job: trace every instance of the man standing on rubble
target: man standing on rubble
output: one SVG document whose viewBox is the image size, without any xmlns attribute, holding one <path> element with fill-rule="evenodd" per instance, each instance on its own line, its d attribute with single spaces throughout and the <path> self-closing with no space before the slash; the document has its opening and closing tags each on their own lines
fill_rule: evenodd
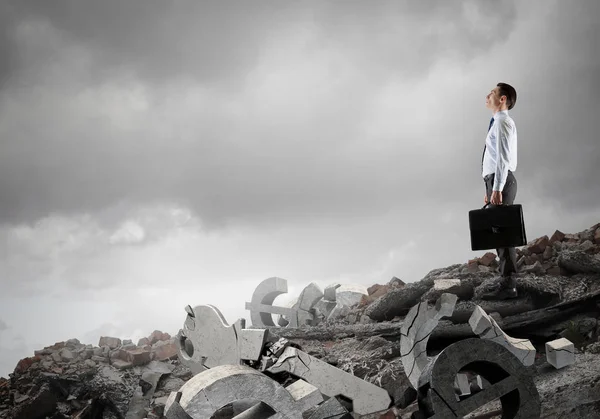
<svg viewBox="0 0 600 419">
<path fill-rule="evenodd" d="M 486 107 L 491 110 L 493 115 L 489 126 L 482 158 L 482 175 L 486 189 L 484 197 L 484 203 L 494 205 L 513 205 L 517 192 L 517 182 L 514 175 L 517 165 L 517 131 L 515 123 L 508 113 L 514 106 L 517 98 L 516 90 L 511 86 L 505 83 L 499 83 L 486 97 Z M 507 299 L 517 297 L 516 280 L 512 275 L 517 272 L 516 251 L 514 247 L 496 249 L 500 261 L 499 268 L 502 280 L 498 288 L 482 296 L 483 299 Z"/>
</svg>

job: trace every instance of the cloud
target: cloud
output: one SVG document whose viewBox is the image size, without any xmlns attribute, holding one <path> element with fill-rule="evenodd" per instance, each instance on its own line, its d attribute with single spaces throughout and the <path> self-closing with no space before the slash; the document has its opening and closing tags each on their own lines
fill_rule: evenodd
<svg viewBox="0 0 600 419">
<path fill-rule="evenodd" d="M 0 320 L 0 332 L 4 330 L 8 329 L 8 325 L 1 319 Z"/>
</svg>

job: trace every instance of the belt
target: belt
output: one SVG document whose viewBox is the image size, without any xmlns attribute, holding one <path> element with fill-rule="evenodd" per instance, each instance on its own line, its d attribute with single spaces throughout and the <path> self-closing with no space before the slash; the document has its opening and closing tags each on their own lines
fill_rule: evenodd
<svg viewBox="0 0 600 419">
<path fill-rule="evenodd" d="M 495 173 L 491 173 L 483 177 L 484 182 L 486 182 L 493 178 L 495 175 Z M 508 174 L 511 175 L 514 173 L 510 170 L 508 170 Z"/>
</svg>

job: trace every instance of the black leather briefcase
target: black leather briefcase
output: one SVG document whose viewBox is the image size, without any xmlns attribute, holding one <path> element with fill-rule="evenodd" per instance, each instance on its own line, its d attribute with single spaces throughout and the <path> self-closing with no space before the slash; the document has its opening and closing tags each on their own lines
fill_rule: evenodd
<svg viewBox="0 0 600 419">
<path fill-rule="evenodd" d="M 491 204 L 486 204 L 483 208 L 469 211 L 469 221 L 472 250 L 484 250 L 508 247 L 517 247 L 527 244 L 522 207 L 520 204 L 509 205 L 489 206 Z"/>
</svg>

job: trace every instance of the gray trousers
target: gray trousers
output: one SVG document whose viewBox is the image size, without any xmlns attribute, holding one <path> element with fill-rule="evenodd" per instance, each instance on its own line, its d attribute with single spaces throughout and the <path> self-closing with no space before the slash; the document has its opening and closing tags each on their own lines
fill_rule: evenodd
<svg viewBox="0 0 600 419">
<path fill-rule="evenodd" d="M 516 280 L 510 276 L 518 271 L 517 266 L 517 261 L 516 250 L 513 246 L 509 248 L 502 248 L 496 249 L 500 261 L 499 264 L 499 270 L 502 277 L 504 278 L 503 285 L 512 288 L 516 287 Z M 508 205 L 513 205 L 517 191 L 517 181 L 513 173 L 509 170 L 506 182 L 502 191 L 502 203 Z M 494 181 L 495 174 L 491 174 L 485 177 L 484 179 L 488 201 L 491 202 L 491 197 Z M 490 204 L 490 207 L 495 206 Z"/>
</svg>

